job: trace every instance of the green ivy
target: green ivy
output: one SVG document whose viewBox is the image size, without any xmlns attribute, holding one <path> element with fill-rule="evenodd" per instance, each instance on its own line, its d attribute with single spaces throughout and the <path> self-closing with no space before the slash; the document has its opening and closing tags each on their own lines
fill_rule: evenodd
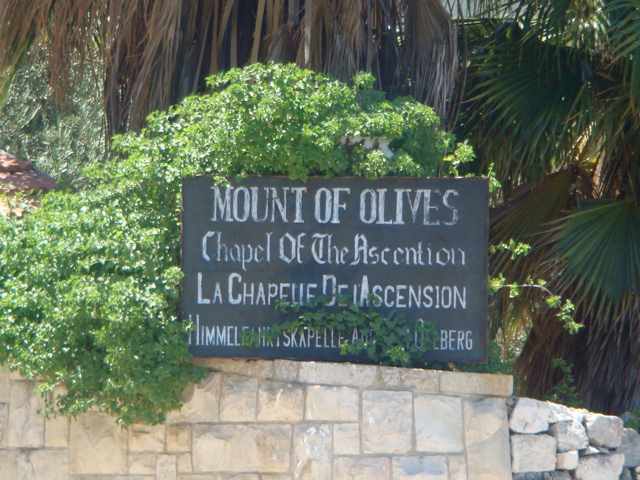
<svg viewBox="0 0 640 480">
<path fill-rule="evenodd" d="M 424 354 L 434 348 L 439 337 L 434 324 L 429 321 L 409 324 L 404 316 L 399 314 L 394 310 L 384 315 L 371 307 L 364 309 L 352 301 L 351 296 L 345 295 L 337 298 L 320 296 L 305 304 L 279 303 L 277 309 L 287 317 L 296 317 L 277 325 L 272 325 L 258 332 L 251 330 L 241 332 L 240 337 L 243 344 L 250 347 L 259 347 L 261 338 L 272 344 L 287 331 L 306 331 L 321 332 L 327 329 L 333 332 L 340 338 L 344 339 L 340 346 L 341 355 L 362 355 L 375 364 L 413 367 L 423 363 L 422 358 Z M 325 307 L 336 302 L 346 307 L 338 311 L 328 311 Z M 370 296 L 369 303 L 374 307 L 379 307 L 380 302 L 376 303 L 374 296 Z"/>
<path fill-rule="evenodd" d="M 383 94 L 371 89 L 373 77 L 359 74 L 352 86 L 291 65 L 256 65 L 210 78 L 211 93 L 189 98 L 166 112 L 151 114 L 144 132 L 116 137 L 112 143 L 122 158 L 88 168 L 84 173 L 90 187 L 78 192 L 58 190 L 43 197 L 40 207 L 21 218 L 0 219 L 0 362 L 30 378 L 40 376 L 42 393 L 61 385 L 66 388 L 51 407 L 71 416 L 93 407 L 116 416 L 124 425 L 137 421 L 152 423 L 163 421 L 167 412 L 180 407 L 180 395 L 187 383 L 200 381 L 204 372 L 191 365 L 185 338 L 191 326 L 179 319 L 181 181 L 184 176 L 207 173 L 225 176 L 256 174 L 280 174 L 303 180 L 311 175 L 424 175 L 447 174 L 449 165 L 441 160 L 453 148 L 451 136 L 437 129 L 438 120 L 431 109 L 408 98 L 386 101 Z"/>
</svg>

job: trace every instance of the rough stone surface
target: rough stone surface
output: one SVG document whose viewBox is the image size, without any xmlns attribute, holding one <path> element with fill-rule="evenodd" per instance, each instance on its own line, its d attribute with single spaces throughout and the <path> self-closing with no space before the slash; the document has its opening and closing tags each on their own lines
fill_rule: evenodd
<svg viewBox="0 0 640 480">
<path fill-rule="evenodd" d="M 135 425 L 123 430 L 113 419 L 94 410 L 70 422 L 64 417 L 49 419 L 34 414 L 41 399 L 30 391 L 38 383 L 25 381 L 18 374 L 0 370 L 0 414 L 0 480 L 194 480 L 305 480 L 364 479 L 505 480 L 512 477 L 501 474 L 502 463 L 509 467 L 508 432 L 505 399 L 455 392 L 440 394 L 441 372 L 362 365 L 223 359 L 196 359 L 192 361 L 212 371 L 204 382 L 184 390 L 182 411 L 170 414 L 167 423 L 157 426 Z M 484 389 L 496 378 L 485 380 L 478 374 L 454 374 L 444 381 L 445 387 L 467 380 Z M 31 421 L 36 425 L 35 447 L 25 440 Z M 8 441 L 11 421 L 17 427 L 12 440 L 21 445 L 11 445 Z"/>
<path fill-rule="evenodd" d="M 174 453 L 177 452 L 190 452 L 192 447 L 192 425 L 168 425 L 166 432 L 166 451 Z"/>
<path fill-rule="evenodd" d="M 632 468 L 640 466 L 640 434 L 634 430 L 629 428 L 624 429 L 620 447 L 617 449 L 617 453 L 623 453 L 625 456 L 624 466 L 628 468 Z"/>
<path fill-rule="evenodd" d="M 3 448 L 7 446 L 8 428 L 8 422 L 9 404 L 0 404 L 0 448 Z"/>
<path fill-rule="evenodd" d="M 334 439 L 334 455 L 358 455 L 360 452 L 360 431 L 359 424 L 355 423 L 347 423 L 343 424 L 335 424 L 333 433 Z"/>
<path fill-rule="evenodd" d="M 547 431 L 549 427 L 549 417 L 551 413 L 551 409 L 549 403 L 527 398 L 519 398 L 516 403 L 509 419 L 509 426 L 510 430 L 516 433 L 536 434 Z"/>
<path fill-rule="evenodd" d="M 633 475 L 630 469 L 626 468 L 623 468 L 623 470 L 619 478 L 619 480 L 633 480 Z"/>
<path fill-rule="evenodd" d="M 355 457 L 339 457 L 334 461 L 333 480 L 391 480 L 391 459 L 386 457 L 365 457 L 361 458 Z"/>
<path fill-rule="evenodd" d="M 81 416 L 75 421 L 71 423 L 70 442 L 70 470 L 72 474 L 125 474 L 127 469 L 127 433 L 114 422 L 113 418 L 101 413 L 93 412 Z"/>
<path fill-rule="evenodd" d="M 219 420 L 219 404 L 222 375 L 215 373 L 211 373 L 203 382 L 196 386 L 192 384 L 187 387 L 182 396 L 182 403 L 184 404 L 180 411 L 172 412 L 167 415 L 167 424 L 178 423 L 214 422 Z"/>
<path fill-rule="evenodd" d="M 61 414 L 57 416 L 52 416 L 45 420 L 45 447 L 57 447 L 66 448 L 69 444 L 69 419 Z"/>
<path fill-rule="evenodd" d="M 587 447 L 589 442 L 586 431 L 583 425 L 575 420 L 570 421 L 564 421 L 552 424 L 549 431 L 557 440 L 559 452 L 566 452 L 574 450 L 581 450 Z"/>
<path fill-rule="evenodd" d="M 1 367 L 0 372 L 0 403 L 9 403 L 11 394 L 11 372 Z"/>
<path fill-rule="evenodd" d="M 599 414 L 590 414 L 585 416 L 584 422 L 587 434 L 592 445 L 611 449 L 619 447 L 622 441 L 623 429 L 623 421 L 618 417 L 601 415 Z"/>
<path fill-rule="evenodd" d="M 503 399 L 495 398 L 486 398 L 482 399 L 467 399 L 463 401 L 463 413 L 465 421 L 465 440 L 467 455 L 467 464 L 470 480 L 511 480 L 512 476 L 506 404 Z"/>
<path fill-rule="evenodd" d="M 155 475 L 157 460 L 157 455 L 154 453 L 131 453 L 128 457 L 128 474 Z"/>
<path fill-rule="evenodd" d="M 258 400 L 257 421 L 297 421 L 302 419 L 304 414 L 304 388 L 300 385 L 290 383 L 270 381 L 265 381 L 260 386 L 258 392 Z"/>
<path fill-rule="evenodd" d="M 411 456 L 407 457 L 397 457 L 393 458 L 392 463 L 393 480 L 449 480 L 447 458 L 444 456 Z"/>
<path fill-rule="evenodd" d="M 416 447 L 418 451 L 437 453 L 458 453 L 463 451 L 463 433 L 462 404 L 460 398 L 422 394 L 415 394 L 414 403 L 416 438 Z"/>
<path fill-rule="evenodd" d="M 465 457 L 462 455 L 452 455 L 448 457 L 449 480 L 467 480 L 467 467 Z"/>
<path fill-rule="evenodd" d="M 11 401 L 9 409 L 8 434 L 8 445 L 16 447 L 42 447 L 44 444 L 44 426 L 45 420 L 43 415 L 37 415 L 37 411 L 44 407 L 44 402 L 41 396 L 32 394 L 38 384 L 34 381 L 13 381 L 11 391 Z"/>
<path fill-rule="evenodd" d="M 577 467 L 578 463 L 579 457 L 578 451 L 574 450 L 573 451 L 563 452 L 558 452 L 556 456 L 556 470 L 573 470 Z"/>
<path fill-rule="evenodd" d="M 8 451 L 0 451 L 0 478 L 8 480 L 67 480 L 69 477 L 69 466 L 67 456 L 58 451 L 36 450 L 12 450 Z"/>
<path fill-rule="evenodd" d="M 335 421 L 352 422 L 358 420 L 359 410 L 359 393 L 357 389 L 348 387 L 311 386 L 307 388 L 306 413 L 306 419 L 316 421 Z"/>
<path fill-rule="evenodd" d="M 284 472 L 289 470 L 291 461 L 291 427 L 284 425 L 262 425 L 221 424 L 217 425 L 197 425 L 194 432 L 193 459 L 193 464 L 195 473 L 210 472 L 253 472 L 257 471 L 268 472 Z"/>
<path fill-rule="evenodd" d="M 375 385 L 377 377 L 378 369 L 376 366 L 329 363 L 304 362 L 300 364 L 298 378 L 300 382 L 312 384 L 335 385 L 345 385 L 357 387 L 370 387 Z"/>
<path fill-rule="evenodd" d="M 294 475 L 296 479 L 305 480 L 310 480 L 330 478 L 332 470 L 332 441 L 331 426 L 327 425 L 298 425 L 295 430 Z"/>
<path fill-rule="evenodd" d="M 279 360 L 277 359 L 273 361 L 273 378 L 280 381 L 287 382 L 293 382 L 297 381 L 298 377 L 298 372 L 299 362 L 292 361 L 286 360 Z"/>
<path fill-rule="evenodd" d="M 274 374 L 274 363 L 270 361 L 260 360 L 221 358 L 194 357 L 190 360 L 194 364 L 217 372 L 237 374 L 260 379 L 272 378 Z"/>
<path fill-rule="evenodd" d="M 398 392 L 378 390 L 364 392 L 362 396 L 362 447 L 364 453 L 404 453 L 412 450 L 412 396 L 410 392 Z"/>
<path fill-rule="evenodd" d="M 513 392 L 513 377 L 508 375 L 482 374 L 455 372 L 441 372 L 440 381 L 440 391 L 443 393 L 456 393 L 469 394 L 510 396 Z"/>
<path fill-rule="evenodd" d="M 578 466 L 574 472 L 574 476 L 575 480 L 617 480 L 622 472 L 624 460 L 624 455 L 620 454 L 615 454 L 611 455 L 595 455 L 580 458 Z"/>
<path fill-rule="evenodd" d="M 161 452 L 164 450 L 165 442 L 165 435 L 166 427 L 163 425 L 150 426 L 146 425 L 134 425 L 129 430 L 129 451 L 134 452 L 141 452 L 146 451 L 157 452 Z"/>
<path fill-rule="evenodd" d="M 572 480 L 571 476 L 568 472 L 564 471 L 552 471 L 550 472 L 537 472 L 519 473 L 513 475 L 513 480 Z"/>
<path fill-rule="evenodd" d="M 440 372 L 428 370 L 399 368 L 389 367 L 381 369 L 379 384 L 384 387 L 401 388 L 409 388 L 417 391 L 438 393 L 440 386 Z"/>
<path fill-rule="evenodd" d="M 183 453 L 181 454 L 177 454 L 177 467 L 178 473 L 190 473 L 193 471 L 192 462 L 192 455 L 189 453 Z"/>
<path fill-rule="evenodd" d="M 564 405 L 548 402 L 550 410 L 549 419 L 549 423 L 551 424 L 563 421 L 571 421 L 575 420 L 582 424 L 585 415 L 589 412 L 583 409 L 576 409 L 568 407 Z"/>
<path fill-rule="evenodd" d="M 236 375 L 223 375 L 220 404 L 220 421 L 256 421 L 258 379 Z"/>
<path fill-rule="evenodd" d="M 176 456 L 163 454 L 164 455 L 158 455 L 157 461 L 156 472 L 156 480 L 177 480 L 177 460 Z"/>
<path fill-rule="evenodd" d="M 544 434 L 533 435 L 527 434 L 512 434 L 511 440 L 512 471 L 515 473 L 528 472 L 542 472 L 555 470 L 556 466 L 556 449 L 557 443 L 554 437 Z"/>
</svg>

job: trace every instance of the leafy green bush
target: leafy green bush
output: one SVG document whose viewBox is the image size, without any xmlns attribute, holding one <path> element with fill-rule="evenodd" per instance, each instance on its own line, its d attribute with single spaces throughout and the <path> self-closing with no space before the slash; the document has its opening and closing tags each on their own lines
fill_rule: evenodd
<svg viewBox="0 0 640 480">
<path fill-rule="evenodd" d="M 92 167 L 84 173 L 92 187 L 79 192 L 57 191 L 42 198 L 41 207 L 21 219 L 3 219 L 0 228 L 0 362 L 29 377 L 40 376 L 44 381 L 42 392 L 63 384 L 68 391 L 57 398 L 58 411 L 72 415 L 93 407 L 117 416 L 125 425 L 135 421 L 160 422 L 167 412 L 178 407 L 181 390 L 203 374 L 190 363 L 184 336 L 191 327 L 179 319 L 181 177 L 204 173 L 225 175 L 282 174 L 304 179 L 309 175 L 437 174 L 465 159 L 469 153 L 442 161 L 446 149 L 451 149 L 451 137 L 436 128 L 438 120 L 431 109 L 407 98 L 388 103 L 381 93 L 370 89 L 373 79 L 365 74 L 357 77 L 354 88 L 294 66 L 257 65 L 211 78 L 212 93 L 190 98 L 166 112 L 152 114 L 148 128 L 139 135 L 130 134 L 114 139 L 114 146 L 126 157 Z M 376 139 L 369 150 L 357 137 Z M 386 142 L 395 155 L 387 157 L 380 146 Z"/>
</svg>

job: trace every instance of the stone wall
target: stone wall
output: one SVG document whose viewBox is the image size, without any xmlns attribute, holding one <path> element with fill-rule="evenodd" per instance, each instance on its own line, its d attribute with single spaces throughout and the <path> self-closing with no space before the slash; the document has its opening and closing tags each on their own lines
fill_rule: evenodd
<svg viewBox="0 0 640 480">
<path fill-rule="evenodd" d="M 515 480 L 598 480 L 637 479 L 640 472 L 636 470 L 640 463 L 640 436 L 635 430 L 623 428 L 623 421 L 618 417 L 595 414 L 582 409 L 575 409 L 548 402 L 542 402 L 526 398 L 513 399 L 513 407 L 509 418 L 512 464 Z"/>
<path fill-rule="evenodd" d="M 107 416 L 94 411 L 69 422 L 66 418 L 46 419 L 36 414 L 43 401 L 32 392 L 36 384 L 4 371 L 0 373 L 0 480 L 252 480 L 327 479 L 398 480 L 402 479 L 459 480 L 508 480 L 512 478 L 506 401 L 512 393 L 512 379 L 508 376 L 429 371 L 385 367 L 305 362 L 202 359 L 198 362 L 212 371 L 206 381 L 185 391 L 182 411 L 171 414 L 164 425 L 150 427 L 138 424 L 125 431 Z"/>
</svg>

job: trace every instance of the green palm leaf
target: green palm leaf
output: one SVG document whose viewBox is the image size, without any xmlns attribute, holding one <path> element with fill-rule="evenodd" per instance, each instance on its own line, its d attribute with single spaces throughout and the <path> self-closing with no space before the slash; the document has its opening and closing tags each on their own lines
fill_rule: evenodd
<svg viewBox="0 0 640 480">
<path fill-rule="evenodd" d="M 640 285 L 640 209 L 630 200 L 595 200 L 587 202 L 578 210 L 555 223 L 550 230 L 551 258 L 561 265 L 558 286 L 564 290 L 573 284 L 581 286 L 580 298 L 596 297 L 604 299 L 608 302 L 618 304 L 626 298 L 636 296 Z"/>
</svg>

